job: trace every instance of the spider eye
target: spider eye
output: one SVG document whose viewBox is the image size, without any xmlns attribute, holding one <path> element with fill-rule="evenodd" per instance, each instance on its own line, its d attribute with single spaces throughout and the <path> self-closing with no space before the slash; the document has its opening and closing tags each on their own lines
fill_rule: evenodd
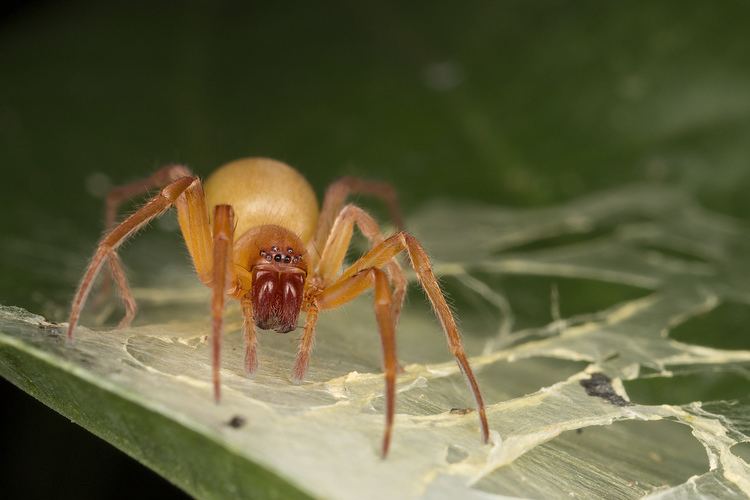
<svg viewBox="0 0 750 500">
<path fill-rule="evenodd" d="M 276 262 L 280 262 L 281 260 L 281 256 L 280 254 L 276 254 L 274 257 L 274 259 Z"/>
</svg>

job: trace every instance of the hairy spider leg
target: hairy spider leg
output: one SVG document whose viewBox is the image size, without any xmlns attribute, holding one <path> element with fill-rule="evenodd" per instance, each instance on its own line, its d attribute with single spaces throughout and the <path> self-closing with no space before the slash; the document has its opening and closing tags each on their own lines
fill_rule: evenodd
<svg viewBox="0 0 750 500">
<path fill-rule="evenodd" d="M 126 240 L 153 219 L 162 214 L 173 205 L 176 204 L 183 234 L 191 256 L 200 254 L 202 248 L 212 246 L 200 180 L 195 177 L 184 177 L 173 182 L 164 188 L 154 197 L 106 234 L 100 241 L 79 285 L 72 304 L 67 335 L 71 339 L 81 312 L 95 279 L 105 260 L 115 261 L 114 267 L 117 281 L 124 299 L 133 300 L 119 259 L 116 255 L 117 248 Z M 210 281 L 211 269 L 211 260 L 198 260 L 193 258 L 199 276 L 209 276 Z M 200 220 L 205 220 L 205 226 L 197 224 Z M 134 299 L 131 307 L 136 308 Z"/>
<path fill-rule="evenodd" d="M 143 206 L 104 236 L 98 245 L 93 257 L 87 268 L 79 285 L 72 304 L 67 335 L 71 339 L 81 311 L 95 279 L 103 264 L 116 250 L 123 242 L 154 218 L 165 212 L 183 192 L 198 180 L 189 176 L 173 182 L 163 189 L 153 198 L 147 202 Z M 127 297 L 131 293 L 127 289 Z M 120 283 L 127 286 L 125 282 Z"/>
<path fill-rule="evenodd" d="M 200 180 L 196 176 L 194 183 L 176 199 L 175 204 L 179 226 L 195 269 L 200 281 L 206 285 L 210 285 L 212 278 L 213 256 L 211 229 L 203 186 Z"/>
<path fill-rule="evenodd" d="M 194 175 L 186 165 L 168 165 L 159 169 L 147 178 L 138 180 L 130 183 L 112 188 L 107 194 L 105 204 L 105 228 L 108 232 L 115 226 L 119 207 L 124 202 L 134 197 L 154 189 L 160 189 L 172 182 L 183 177 L 190 177 Z M 116 268 L 110 259 L 110 266 L 111 276 L 105 273 L 95 300 L 97 304 L 102 303 L 111 294 L 111 279 L 114 278 L 117 284 Z M 123 298 L 127 292 L 120 285 L 119 290 Z M 134 317 L 135 310 L 131 313 Z M 128 304 L 126 302 L 126 311 Z"/>
<path fill-rule="evenodd" d="M 183 177 L 193 177 L 194 175 L 186 165 L 172 164 L 160 168 L 147 178 L 138 180 L 124 185 L 117 186 L 111 189 L 106 196 L 105 217 L 106 228 L 109 230 L 113 228 L 116 222 L 117 212 L 122 203 L 134 197 L 148 192 L 153 189 L 160 189 L 169 184 Z"/>
<path fill-rule="evenodd" d="M 323 310 L 336 308 L 356 298 L 371 287 L 375 289 L 374 305 L 383 351 L 383 364 L 385 376 L 386 424 L 383 437 L 381 454 L 384 459 L 387 455 L 390 447 L 395 409 L 395 383 L 398 366 L 396 354 L 395 329 L 391 291 L 386 275 L 382 270 L 374 267 L 362 271 L 348 278 L 339 281 L 320 292 L 315 299 L 318 307 Z"/>
<path fill-rule="evenodd" d="M 212 250 L 209 220 L 202 183 L 198 181 L 174 201 L 178 214 L 178 221 L 200 280 L 203 284 L 209 284 L 211 280 L 211 254 Z M 107 229 L 111 230 L 115 223 L 118 208 L 125 201 L 155 188 L 161 188 L 183 177 L 195 177 L 190 169 L 186 165 L 175 164 L 162 167 L 147 178 L 135 181 L 131 183 L 113 188 L 109 193 L 106 200 L 106 219 Z"/>
<path fill-rule="evenodd" d="M 202 186 L 198 177 L 183 177 L 171 183 L 103 237 L 82 279 L 72 304 L 67 335 L 71 339 L 87 297 L 104 261 L 109 260 L 112 273 L 122 293 L 126 306 L 126 316 L 122 322 L 128 323 L 135 312 L 135 302 L 130 291 L 119 257 L 116 252 L 118 247 L 141 228 L 173 206 L 177 209 L 180 227 L 197 273 L 201 281 L 213 289 L 212 308 L 213 327 L 212 332 L 212 370 L 215 400 L 220 400 L 219 368 L 222 316 L 226 291 L 236 288 L 235 267 L 232 261 L 234 218 L 232 208 L 227 205 L 217 205 L 214 216 L 214 232 L 212 238 Z"/>
<path fill-rule="evenodd" d="M 220 381 L 220 360 L 221 338 L 223 322 L 223 313 L 227 288 L 230 284 L 234 283 L 234 267 L 232 259 L 232 250 L 234 231 L 234 213 L 232 207 L 228 205 L 217 205 L 214 210 L 213 229 L 213 279 L 211 284 L 212 292 L 212 377 L 215 401 L 219 403 L 221 394 Z"/>
<path fill-rule="evenodd" d="M 255 372 L 258 366 L 257 351 L 257 340 L 254 320 L 253 315 L 253 309 L 252 300 L 246 295 L 241 301 L 241 309 L 243 317 L 242 331 L 245 347 L 245 370 L 247 374 L 251 374 Z"/>
<path fill-rule="evenodd" d="M 373 217 L 356 205 L 348 204 L 341 211 L 335 222 L 323 252 L 318 269 L 322 270 L 318 274 L 322 276 L 324 287 L 334 281 L 342 266 L 353 235 L 353 229 L 355 225 L 368 240 L 371 248 L 380 243 L 384 240 L 379 225 Z M 397 259 L 393 258 L 384 265 L 386 271 L 394 290 L 393 295 L 393 310 L 394 326 L 397 324 L 406 294 L 407 282 L 402 269 Z"/>
<path fill-rule="evenodd" d="M 342 209 L 333 225 L 316 269 L 313 280 L 317 281 L 316 286 L 323 289 L 334 281 L 342 266 L 351 241 L 355 224 L 360 231 L 369 241 L 371 247 L 382 242 L 384 238 L 376 221 L 362 209 L 352 204 L 348 204 Z M 315 327 L 317 319 L 317 312 L 312 304 L 307 309 L 307 319 L 304 332 L 299 347 L 293 371 L 293 379 L 298 382 L 303 379 L 307 370 L 312 349 L 314 345 Z M 384 265 L 394 290 L 391 302 L 392 311 L 391 315 L 395 327 L 399 318 L 406 292 L 407 282 L 398 261 L 394 257 Z"/>
<path fill-rule="evenodd" d="M 389 183 L 365 180 L 354 177 L 342 177 L 329 186 L 324 197 L 314 241 L 315 249 L 321 251 L 329 236 L 331 229 L 347 198 L 352 194 L 361 193 L 370 195 L 379 198 L 384 202 L 397 229 L 401 231 L 405 228 L 396 190 Z"/>
<path fill-rule="evenodd" d="M 314 346 L 315 330 L 319 313 L 319 309 L 313 300 L 307 307 L 306 312 L 306 320 L 303 334 L 300 341 L 292 373 L 292 380 L 296 383 L 300 383 L 304 378 L 309 365 L 310 355 Z"/>
<path fill-rule="evenodd" d="M 125 328 L 129 326 L 136 315 L 137 309 L 137 305 L 130 289 L 124 269 L 118 254 L 114 251 L 109 254 L 108 262 L 111 274 L 117 285 L 121 298 L 125 308 L 125 314 L 117 328 Z"/>
<path fill-rule="evenodd" d="M 449 348 L 467 381 L 475 399 L 482 432 L 482 438 L 485 443 L 489 442 L 489 430 L 484 403 L 479 387 L 464 350 L 459 329 L 432 270 L 429 258 L 421 245 L 411 234 L 401 231 L 378 244 L 343 272 L 337 282 L 333 283 L 331 287 L 368 269 L 382 267 L 401 252 L 406 251 L 420 283 L 425 292 L 444 331 Z"/>
</svg>

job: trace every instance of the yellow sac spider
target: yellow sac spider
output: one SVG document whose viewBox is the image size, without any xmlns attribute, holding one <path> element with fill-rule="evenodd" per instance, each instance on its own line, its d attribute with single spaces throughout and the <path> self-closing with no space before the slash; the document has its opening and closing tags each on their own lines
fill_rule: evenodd
<svg viewBox="0 0 750 500">
<path fill-rule="evenodd" d="M 396 257 L 405 250 L 443 328 L 450 348 L 475 397 L 484 443 L 490 438 L 483 399 L 467 358 L 455 320 L 434 275 L 429 258 L 420 243 L 403 229 L 384 239 L 377 222 L 361 208 L 345 202 L 350 193 L 366 193 L 384 199 L 398 228 L 403 227 L 395 191 L 387 184 L 351 178 L 340 179 L 328 188 L 319 215 L 316 195 L 304 177 L 292 167 L 271 159 L 251 158 L 234 161 L 219 168 L 203 183 L 185 165 L 166 166 L 146 179 L 113 189 L 108 196 L 106 213 L 109 230 L 100 241 L 76 293 L 71 307 L 67 336 L 71 340 L 82 309 L 96 277 L 106 261 L 127 310 L 120 326 L 128 326 L 137 309 L 116 249 L 136 231 L 175 205 L 180 228 L 200 281 L 211 289 L 213 390 L 216 402 L 220 400 L 220 351 L 224 302 L 227 295 L 241 302 L 246 372 L 253 373 L 257 367 L 255 327 L 285 333 L 295 329 L 300 310 L 305 309 L 306 321 L 293 371 L 293 380 L 302 381 L 308 368 L 319 311 L 341 306 L 373 287 L 375 313 L 382 341 L 385 376 L 386 422 L 382 445 L 382 457 L 388 454 L 393 426 L 397 367 L 395 329 L 408 285 Z M 123 221 L 115 225 L 116 212 L 121 202 L 155 187 L 161 191 Z M 369 241 L 370 249 L 354 263 L 341 271 L 355 224 Z"/>
</svg>

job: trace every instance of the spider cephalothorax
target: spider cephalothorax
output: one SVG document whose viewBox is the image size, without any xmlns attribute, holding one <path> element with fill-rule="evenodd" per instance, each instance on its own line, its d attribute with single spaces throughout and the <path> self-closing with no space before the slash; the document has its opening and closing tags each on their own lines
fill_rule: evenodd
<svg viewBox="0 0 750 500">
<path fill-rule="evenodd" d="M 96 276 L 106 262 L 123 299 L 127 313 L 120 325 L 128 325 L 137 310 L 116 250 L 130 235 L 172 206 L 176 206 L 180 227 L 200 281 L 211 288 L 213 388 L 216 401 L 220 400 L 220 351 L 225 297 L 239 299 L 244 319 L 245 367 L 250 374 L 258 367 L 256 327 L 284 333 L 296 328 L 299 312 L 305 308 L 306 320 L 293 370 L 294 380 L 304 379 L 314 342 L 318 312 L 342 306 L 369 289 L 374 290 L 374 309 L 381 337 L 385 375 L 386 423 L 381 455 L 388 453 L 395 409 L 395 384 L 398 365 L 395 347 L 395 329 L 406 290 L 406 281 L 396 256 L 405 251 L 444 329 L 449 346 L 475 397 L 484 442 L 488 442 L 489 430 L 482 396 L 463 348 L 459 330 L 432 271 L 430 260 L 418 240 L 402 230 L 385 239 L 375 219 L 358 207 L 344 202 L 351 192 L 370 193 L 384 200 L 400 230 L 401 218 L 394 190 L 386 184 L 345 177 L 328 188 L 320 214 L 314 190 L 296 170 L 280 162 L 262 158 L 247 158 L 222 166 L 203 184 L 186 166 L 176 165 L 163 168 L 147 179 L 114 189 L 107 198 L 107 220 L 111 230 L 103 237 L 82 279 L 71 308 L 68 333 L 70 339 Z M 114 225 L 117 208 L 122 201 L 155 187 L 162 189 L 158 194 L 120 224 Z M 347 268 L 343 265 L 355 225 L 370 242 L 371 249 Z"/>
</svg>

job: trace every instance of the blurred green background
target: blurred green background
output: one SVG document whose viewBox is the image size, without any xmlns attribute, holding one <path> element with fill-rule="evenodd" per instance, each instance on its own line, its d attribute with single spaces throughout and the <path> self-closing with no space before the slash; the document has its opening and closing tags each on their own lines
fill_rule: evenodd
<svg viewBox="0 0 750 500">
<path fill-rule="evenodd" d="M 597 190 L 638 182 L 660 183 L 689 191 L 709 208 L 747 220 L 750 216 L 746 193 L 750 187 L 750 42 L 746 34 L 750 4 L 739 0 L 718 3 L 554 1 L 444 2 L 188 2 L 14 2 L 0 20 L 0 200 L 0 303 L 23 306 L 61 321 L 81 271 L 102 228 L 102 194 L 108 186 L 140 178 L 167 162 L 185 162 L 203 176 L 224 162 L 248 155 L 270 156 L 299 167 L 320 193 L 330 181 L 344 173 L 390 181 L 400 190 L 407 213 L 435 198 L 513 206 L 549 205 Z M 126 459 L 107 467 L 107 448 L 40 407 L 4 382 L 4 445 L 16 464 L 0 472 L 7 481 L 42 459 L 74 493 L 82 491 L 76 475 L 63 469 L 73 455 L 76 468 L 85 468 L 90 496 L 107 495 L 130 465 Z M 163 224 L 144 239 L 174 241 L 174 255 L 161 255 L 152 265 L 185 258 L 176 234 Z M 745 307 L 731 317 L 750 319 Z M 93 459 L 81 451 L 90 439 Z M 149 268 L 133 270 L 147 276 Z"/>
</svg>

